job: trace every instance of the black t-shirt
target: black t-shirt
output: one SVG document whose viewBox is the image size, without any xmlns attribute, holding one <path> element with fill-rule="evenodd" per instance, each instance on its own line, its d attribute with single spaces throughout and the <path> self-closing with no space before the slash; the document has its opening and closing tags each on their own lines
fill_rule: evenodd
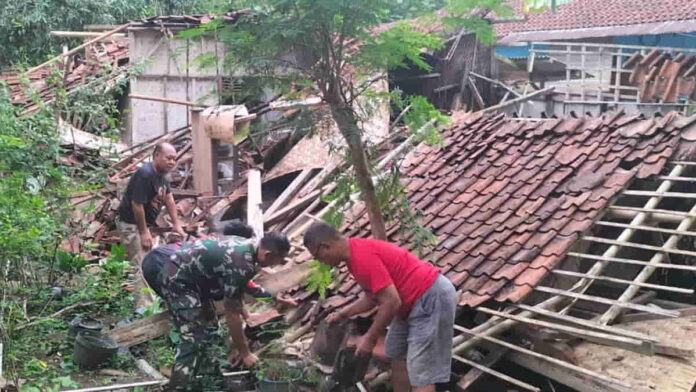
<svg viewBox="0 0 696 392">
<path fill-rule="evenodd" d="M 122 221 L 128 223 L 135 224 L 134 213 L 132 207 L 132 202 L 141 203 L 144 207 L 146 221 L 148 225 L 153 225 L 165 201 L 165 196 L 170 193 L 170 186 L 168 181 L 163 174 L 158 173 L 154 168 L 150 162 L 144 164 L 134 173 L 129 182 L 125 193 L 118 210 L 119 216 Z"/>
</svg>

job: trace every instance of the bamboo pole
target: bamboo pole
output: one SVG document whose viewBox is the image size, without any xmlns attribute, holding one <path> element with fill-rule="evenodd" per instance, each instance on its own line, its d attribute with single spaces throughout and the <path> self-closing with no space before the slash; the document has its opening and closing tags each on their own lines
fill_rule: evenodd
<svg viewBox="0 0 696 392">
<path fill-rule="evenodd" d="M 620 380 L 610 377 L 601 374 L 545 355 L 533 351 L 498 339 L 475 332 L 455 324 L 454 327 L 457 330 L 510 349 L 517 352 L 540 359 L 570 370 L 582 373 L 590 377 L 614 384 L 622 386 L 626 388 L 631 388 L 631 385 L 627 384 Z"/>
<path fill-rule="evenodd" d="M 653 214 L 653 213 L 658 214 L 672 215 L 680 217 L 683 216 L 696 217 L 696 214 L 690 214 L 686 212 L 680 211 L 675 211 L 663 209 L 649 209 L 637 207 L 619 206 L 614 205 L 609 207 L 610 210 L 623 210 L 637 212 L 643 212 Z"/>
<path fill-rule="evenodd" d="M 61 53 L 61 54 L 39 65 L 29 69 L 23 74 L 27 75 L 52 63 L 59 60 L 64 57 L 73 55 L 88 46 L 112 35 L 124 30 L 132 24 L 128 23 L 116 28 L 110 31 L 104 33 L 76 47 L 65 53 Z"/>
</svg>

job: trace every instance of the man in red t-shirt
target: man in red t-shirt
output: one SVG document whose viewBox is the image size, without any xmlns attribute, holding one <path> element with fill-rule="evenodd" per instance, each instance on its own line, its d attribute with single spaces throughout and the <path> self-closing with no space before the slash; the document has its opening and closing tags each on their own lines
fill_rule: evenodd
<svg viewBox="0 0 696 392">
<path fill-rule="evenodd" d="M 453 329 L 456 307 L 456 293 L 452 284 L 432 265 L 419 259 L 406 250 L 387 242 L 371 239 L 342 237 L 337 230 L 323 222 L 315 222 L 304 235 L 304 245 L 317 260 L 331 266 L 337 266 L 342 262 L 346 262 L 348 269 L 366 294 L 349 306 L 329 315 L 326 322 L 332 323 L 368 311 L 378 305 L 378 310 L 369 330 L 362 338 L 356 350 L 358 355 L 370 354 L 375 346 L 379 335 L 389 326 L 386 342 L 386 353 L 392 362 L 392 382 L 395 392 L 434 392 L 436 383 L 449 382 L 450 374 Z"/>
</svg>

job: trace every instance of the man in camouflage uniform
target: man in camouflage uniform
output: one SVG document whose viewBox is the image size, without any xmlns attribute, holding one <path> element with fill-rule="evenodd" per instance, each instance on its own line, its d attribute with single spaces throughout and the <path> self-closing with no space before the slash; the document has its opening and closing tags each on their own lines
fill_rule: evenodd
<svg viewBox="0 0 696 392">
<path fill-rule="evenodd" d="M 212 301 L 224 300 L 225 316 L 230 334 L 243 364 L 251 368 L 258 360 L 250 351 L 243 332 L 242 317 L 242 296 L 247 284 L 256 273 L 256 266 L 266 267 L 283 263 L 290 249 L 290 243 L 285 235 L 274 232 L 265 234 L 256 247 L 250 242 L 241 244 L 236 240 L 206 239 L 182 244 L 178 250 L 170 246 L 156 248 L 148 254 L 143 263 L 143 272 L 148 283 L 164 301 L 171 312 L 175 323 L 180 331 L 181 341 L 178 345 L 168 390 L 202 390 L 196 376 L 205 374 L 219 377 L 219 356 L 210 351 L 215 339 L 216 319 Z"/>
</svg>

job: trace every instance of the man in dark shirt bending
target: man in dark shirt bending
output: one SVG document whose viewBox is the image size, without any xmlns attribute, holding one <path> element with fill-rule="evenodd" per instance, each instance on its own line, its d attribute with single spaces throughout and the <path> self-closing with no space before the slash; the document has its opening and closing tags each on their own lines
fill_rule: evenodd
<svg viewBox="0 0 696 392">
<path fill-rule="evenodd" d="M 145 163 L 132 175 L 120 204 L 118 211 L 117 227 L 120 234 L 122 243 L 129 259 L 136 269 L 135 291 L 136 295 L 136 306 L 143 306 L 148 305 L 141 294 L 141 290 L 144 286 L 140 266 L 144 252 L 152 248 L 153 242 L 149 227 L 154 225 L 162 206 L 165 205 L 172 222 L 174 231 L 184 236 L 184 232 L 178 220 L 176 205 L 166 175 L 175 168 L 177 152 L 171 144 L 163 143 L 156 146 L 153 153 L 152 162 Z"/>
</svg>

